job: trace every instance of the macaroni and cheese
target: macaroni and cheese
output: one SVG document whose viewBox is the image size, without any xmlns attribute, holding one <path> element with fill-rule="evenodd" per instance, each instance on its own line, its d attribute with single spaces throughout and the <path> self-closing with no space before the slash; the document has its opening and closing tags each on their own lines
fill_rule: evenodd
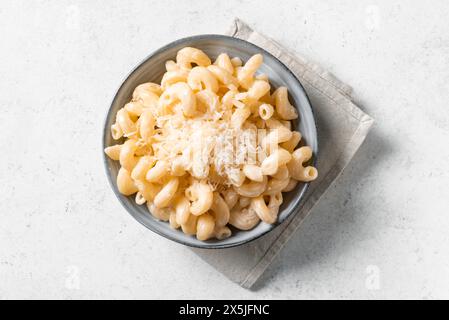
<svg viewBox="0 0 449 320">
<path fill-rule="evenodd" d="M 117 112 L 116 121 L 111 128 L 112 138 L 124 142 L 105 148 L 105 153 L 112 159 L 120 162 L 121 167 L 117 176 L 117 188 L 125 196 L 135 195 L 136 204 L 147 206 L 150 212 L 156 219 L 168 222 L 172 228 L 178 229 L 203 241 L 213 238 L 224 239 L 232 235 L 230 226 L 242 230 L 250 230 L 261 222 L 272 224 L 276 222 L 283 199 L 282 193 L 293 190 L 299 181 L 306 182 L 316 179 L 318 175 L 317 168 L 308 165 L 313 152 L 309 146 L 299 146 L 302 139 L 301 133 L 292 130 L 291 120 L 298 118 L 297 109 L 289 103 L 287 87 L 272 88 L 266 75 L 256 73 L 263 62 L 262 54 L 253 55 L 245 64 L 237 57 L 230 58 L 226 53 L 219 54 L 214 63 L 203 51 L 186 46 L 177 53 L 176 61 L 166 61 L 166 71 L 160 84 L 146 83 L 139 85 L 132 94 L 132 100 Z"/>
</svg>

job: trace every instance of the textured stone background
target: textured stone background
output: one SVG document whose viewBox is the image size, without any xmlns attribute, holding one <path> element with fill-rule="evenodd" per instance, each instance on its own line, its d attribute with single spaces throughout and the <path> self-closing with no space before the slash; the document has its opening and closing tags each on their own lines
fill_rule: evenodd
<svg viewBox="0 0 449 320">
<path fill-rule="evenodd" d="M 0 9 L 1 54 L 0 63 L 0 166 L 0 298 L 449 298 L 449 147 L 449 5 L 447 1 L 341 1 L 282 1 L 282 5 L 257 1 L 4 1 Z M 124 76 L 150 52 L 175 39 L 194 34 L 224 32 L 236 15 L 258 30 L 322 64 L 355 88 L 355 99 L 376 121 L 375 127 L 347 170 L 267 272 L 255 291 L 247 291 L 230 282 L 183 247 L 155 235 L 134 221 L 121 207 L 107 184 L 101 157 L 102 122 L 113 94 Z"/>
</svg>

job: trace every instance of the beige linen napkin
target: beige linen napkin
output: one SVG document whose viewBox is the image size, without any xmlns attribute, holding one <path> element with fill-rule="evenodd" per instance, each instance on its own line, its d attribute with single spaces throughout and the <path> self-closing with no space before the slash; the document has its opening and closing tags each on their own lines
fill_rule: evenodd
<svg viewBox="0 0 449 320">
<path fill-rule="evenodd" d="M 351 100 L 351 88 L 317 65 L 298 55 L 293 55 L 274 41 L 256 32 L 240 20 L 236 19 L 227 34 L 251 42 L 268 51 L 284 63 L 296 75 L 303 85 L 311 101 L 317 124 L 320 151 L 317 161 L 317 167 L 320 174 L 318 179 L 311 184 L 308 191 L 300 205 L 299 211 L 271 232 L 264 236 L 248 244 L 234 248 L 213 250 L 199 249 L 191 249 L 199 256 L 231 280 L 246 288 L 252 287 L 281 250 L 292 235 L 300 226 L 326 191 L 342 172 L 363 142 L 373 123 L 373 119 L 357 107 Z"/>
</svg>

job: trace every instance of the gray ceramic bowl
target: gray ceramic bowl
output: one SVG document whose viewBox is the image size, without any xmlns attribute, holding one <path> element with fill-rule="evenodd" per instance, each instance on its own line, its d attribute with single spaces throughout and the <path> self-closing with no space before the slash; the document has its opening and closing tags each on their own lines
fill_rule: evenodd
<svg viewBox="0 0 449 320">
<path fill-rule="evenodd" d="M 289 90 L 291 103 L 297 107 L 300 117 L 294 124 L 295 129 L 299 129 L 303 136 L 303 141 L 313 149 L 315 157 L 318 150 L 317 134 L 313 112 L 308 98 L 300 82 L 288 68 L 276 58 L 261 48 L 253 44 L 236 38 L 220 35 L 199 35 L 178 40 L 159 49 L 144 60 L 137 68 L 133 70 L 120 87 L 113 100 L 105 121 L 103 136 L 103 148 L 118 143 L 111 138 L 110 127 L 114 123 L 116 112 L 125 104 L 130 101 L 134 88 L 138 85 L 145 82 L 152 82 L 159 83 L 165 71 L 165 61 L 175 59 L 177 51 L 184 47 L 190 46 L 201 49 L 213 59 L 223 52 L 232 57 L 239 57 L 245 62 L 254 54 L 261 53 L 265 61 L 258 72 L 268 74 L 272 87 L 286 86 Z M 168 223 L 159 221 L 153 218 L 145 206 L 140 206 L 135 203 L 134 196 L 128 197 L 121 195 L 118 191 L 116 183 L 116 177 L 120 166 L 118 162 L 112 160 L 103 154 L 107 175 L 112 188 L 115 194 L 127 211 L 139 222 L 149 229 L 169 239 L 192 247 L 209 248 L 223 248 L 241 245 L 257 238 L 272 230 L 290 216 L 296 213 L 299 204 L 307 189 L 309 184 L 301 183 L 292 191 L 284 195 L 284 202 L 280 209 L 278 222 L 272 226 L 261 222 L 258 226 L 249 231 L 239 231 L 234 229 L 231 237 L 224 240 L 211 240 L 204 242 L 198 240 L 192 236 L 185 235 L 182 231 L 171 229 Z"/>
</svg>

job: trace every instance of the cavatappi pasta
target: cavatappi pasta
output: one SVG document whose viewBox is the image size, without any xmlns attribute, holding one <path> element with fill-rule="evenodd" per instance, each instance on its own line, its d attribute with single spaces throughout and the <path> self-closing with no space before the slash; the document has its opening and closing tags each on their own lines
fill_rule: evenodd
<svg viewBox="0 0 449 320">
<path fill-rule="evenodd" d="M 116 113 L 116 121 L 111 128 L 112 138 L 124 142 L 106 148 L 105 153 L 112 159 L 120 162 L 121 167 L 117 176 L 118 191 L 127 196 L 135 195 L 136 204 L 146 205 L 155 218 L 169 223 L 171 227 L 196 236 L 199 240 L 222 239 L 231 236 L 230 226 L 243 230 L 253 229 L 261 221 L 272 224 L 277 221 L 279 209 L 283 201 L 282 193 L 294 190 L 298 181 L 307 182 L 316 179 L 318 174 L 317 169 L 307 164 L 312 157 L 312 149 L 307 146 L 299 147 L 302 137 L 299 132 L 291 130 L 291 120 L 298 118 L 297 110 L 289 103 L 287 87 L 272 88 L 266 75 L 255 73 L 263 62 L 263 55 L 257 54 L 244 63 L 237 57 L 230 58 L 226 53 L 219 54 L 214 63 L 202 50 L 186 47 L 179 51 L 175 61 L 167 61 L 165 73 L 160 84 L 150 83 L 141 84 L 134 90 L 131 101 Z"/>
</svg>

